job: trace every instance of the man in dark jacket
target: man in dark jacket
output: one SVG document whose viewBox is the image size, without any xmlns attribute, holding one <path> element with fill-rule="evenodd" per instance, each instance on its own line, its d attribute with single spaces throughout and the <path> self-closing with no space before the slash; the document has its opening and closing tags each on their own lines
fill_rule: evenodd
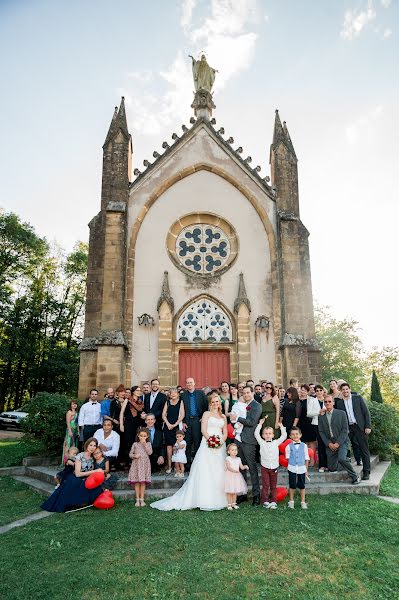
<svg viewBox="0 0 399 600">
<path fill-rule="evenodd" d="M 341 386 L 342 399 L 336 399 L 336 408 L 345 411 L 348 419 L 349 429 L 349 437 L 353 445 L 354 442 L 358 444 L 363 464 L 363 475 L 361 479 L 368 480 L 370 476 L 370 453 L 368 443 L 368 437 L 371 432 L 371 419 L 369 410 L 365 401 L 360 395 L 351 392 L 350 384 L 344 382 Z"/>
<path fill-rule="evenodd" d="M 199 447 L 201 440 L 201 419 L 203 414 L 208 408 L 208 403 L 207 398 L 203 391 L 195 389 L 195 381 L 193 377 L 186 378 L 186 389 L 181 396 L 184 404 L 185 414 L 183 422 L 183 428 L 185 432 L 186 450 L 187 462 L 186 471 L 190 470 L 192 461 Z"/>
</svg>

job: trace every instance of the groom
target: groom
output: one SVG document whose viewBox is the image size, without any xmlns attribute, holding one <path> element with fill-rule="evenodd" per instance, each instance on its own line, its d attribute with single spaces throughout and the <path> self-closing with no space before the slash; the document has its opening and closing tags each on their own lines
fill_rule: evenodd
<svg viewBox="0 0 399 600">
<path fill-rule="evenodd" d="M 185 414 L 183 421 L 183 430 L 185 431 L 186 451 L 187 461 L 186 468 L 186 472 L 190 471 L 192 461 L 198 449 L 201 442 L 201 419 L 205 411 L 208 410 L 208 403 L 207 398 L 202 390 L 195 390 L 195 381 L 193 377 L 186 378 L 186 389 L 181 396 L 184 404 Z"/>
<path fill-rule="evenodd" d="M 234 440 L 238 447 L 238 454 L 244 464 L 248 464 L 252 483 L 253 506 L 260 505 L 260 489 L 258 471 L 256 460 L 256 456 L 257 442 L 254 435 L 254 431 L 261 417 L 262 411 L 262 406 L 258 402 L 254 400 L 254 396 L 251 387 L 245 386 L 243 389 L 243 398 L 247 405 L 246 409 L 247 413 L 246 418 L 241 417 L 237 418 L 233 413 L 230 418 L 233 424 L 237 421 L 243 425 L 241 436 L 241 441 Z M 242 471 L 245 478 L 246 476 L 246 471 Z"/>
</svg>

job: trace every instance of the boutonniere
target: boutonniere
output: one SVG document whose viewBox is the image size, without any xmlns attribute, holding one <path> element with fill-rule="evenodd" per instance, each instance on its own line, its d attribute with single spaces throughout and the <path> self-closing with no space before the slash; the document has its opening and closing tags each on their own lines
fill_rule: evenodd
<svg viewBox="0 0 399 600">
<path fill-rule="evenodd" d="M 247 411 L 251 410 L 251 408 L 252 407 L 248 406 L 246 408 Z"/>
</svg>

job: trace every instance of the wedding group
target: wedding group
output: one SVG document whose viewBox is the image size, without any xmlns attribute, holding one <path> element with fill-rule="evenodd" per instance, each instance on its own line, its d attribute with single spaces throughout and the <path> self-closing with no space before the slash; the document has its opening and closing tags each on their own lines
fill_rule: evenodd
<svg viewBox="0 0 399 600">
<path fill-rule="evenodd" d="M 305 490 L 309 469 L 317 469 L 321 472 L 345 469 L 354 485 L 361 482 L 349 457 L 350 442 L 356 462 L 363 465 L 363 479 L 369 479 L 370 459 L 368 436 L 371 431 L 370 413 L 363 398 L 351 390 L 350 384 L 342 380 L 331 380 L 329 391 L 319 384 L 300 384 L 292 378 L 287 389 L 267 381 L 256 384 L 251 380 L 235 384 L 222 381 L 218 390 L 196 389 L 194 377 L 187 377 L 185 389 L 174 387 L 161 391 L 159 379 L 128 389 L 121 385 L 115 390 L 110 387 L 101 403 L 96 389 L 91 389 L 88 399 L 79 410 L 77 402 L 72 401 L 66 416 L 67 429 L 63 449 L 64 469 L 57 475 L 56 490 L 43 505 L 45 510 L 61 512 L 91 505 L 103 491 L 114 487 L 119 469 L 128 472 L 128 480 L 135 488 L 135 506 L 144 507 L 146 487 L 151 484 L 151 475 L 164 469 L 165 475 L 184 479 L 184 483 L 173 495 L 151 503 L 151 507 L 162 511 L 198 509 L 209 511 L 224 509 L 236 511 L 242 502 L 248 501 L 248 483 L 251 483 L 252 505 L 277 509 L 277 481 L 279 469 L 287 468 L 289 481 L 288 509 L 295 508 L 295 496 L 298 489 L 301 509 L 307 509 Z M 104 482 L 96 488 L 88 490 L 83 481 L 94 472 L 104 472 Z"/>
</svg>

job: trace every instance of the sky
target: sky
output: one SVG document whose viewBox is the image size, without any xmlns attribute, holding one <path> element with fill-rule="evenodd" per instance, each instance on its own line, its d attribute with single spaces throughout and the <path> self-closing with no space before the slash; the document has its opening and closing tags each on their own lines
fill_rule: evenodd
<svg viewBox="0 0 399 600">
<path fill-rule="evenodd" d="M 152 153 L 190 121 L 193 92 L 190 53 L 197 58 L 205 50 L 209 64 L 219 71 L 214 86 L 215 118 L 227 135 L 262 167 L 263 176 L 270 175 L 269 156 L 276 107 L 288 126 L 298 159 L 301 219 L 309 231 L 314 300 L 329 307 L 334 317 L 357 319 L 366 346 L 399 345 L 399 321 L 396 317 L 399 291 L 397 237 L 399 213 L 396 174 L 399 168 L 399 80 L 398 76 L 399 36 L 399 0 L 152 0 L 146 3 L 136 0 L 0 0 L 0 135 L 0 208 L 18 213 L 23 221 L 31 223 L 38 234 L 71 250 L 77 240 L 88 241 L 88 223 L 100 208 L 102 148 L 114 108 L 125 95 L 128 121 L 133 140 L 133 166 L 142 170 L 143 159 L 152 160 Z"/>
</svg>

